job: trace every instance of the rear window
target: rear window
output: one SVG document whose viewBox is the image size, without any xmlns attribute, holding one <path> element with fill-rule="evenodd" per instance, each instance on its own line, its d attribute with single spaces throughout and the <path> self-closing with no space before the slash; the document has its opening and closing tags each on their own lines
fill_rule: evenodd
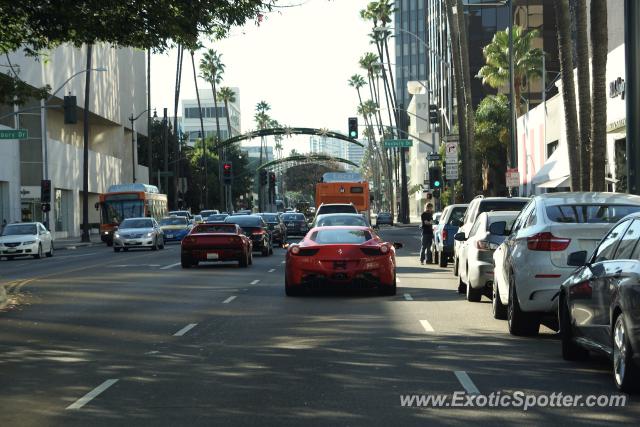
<svg viewBox="0 0 640 427">
<path fill-rule="evenodd" d="M 502 211 L 520 211 L 528 202 L 528 200 L 521 201 L 509 200 L 505 200 L 503 201 L 484 201 L 480 203 L 478 214 L 483 212 Z"/>
<path fill-rule="evenodd" d="M 372 239 L 371 234 L 365 230 L 341 229 L 328 229 L 326 230 L 320 230 L 313 233 L 311 240 L 319 244 L 360 244 Z"/>
<path fill-rule="evenodd" d="M 462 224 L 463 218 L 467 209 L 466 207 L 455 207 L 457 208 L 452 208 L 452 210 L 447 222 L 447 225 L 459 226 Z"/>
<path fill-rule="evenodd" d="M 284 214 L 282 217 L 284 221 L 304 221 L 306 220 L 304 215 L 302 214 Z"/>
<path fill-rule="evenodd" d="M 627 215 L 636 212 L 640 210 L 640 206 L 626 205 L 594 205 L 559 205 L 546 207 L 546 214 L 550 221 L 560 223 L 615 223 Z"/>
<path fill-rule="evenodd" d="M 225 223 L 230 223 L 237 224 L 241 227 L 263 227 L 263 222 L 260 217 L 250 216 L 230 216 L 225 219 Z"/>
<path fill-rule="evenodd" d="M 320 207 L 319 214 L 343 213 L 358 213 L 354 206 L 350 205 L 326 205 Z"/>
<path fill-rule="evenodd" d="M 236 229 L 235 225 L 229 224 L 230 225 L 222 224 L 203 224 L 196 226 L 192 233 L 192 234 L 203 233 L 227 233 L 236 234 Z"/>
</svg>

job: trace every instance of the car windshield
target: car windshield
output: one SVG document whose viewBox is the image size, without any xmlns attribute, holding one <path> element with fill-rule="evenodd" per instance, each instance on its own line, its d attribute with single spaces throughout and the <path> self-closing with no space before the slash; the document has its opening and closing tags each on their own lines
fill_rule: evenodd
<svg viewBox="0 0 640 427">
<path fill-rule="evenodd" d="M 358 229 L 328 229 L 324 230 L 319 230 L 313 233 L 310 239 L 319 244 L 361 244 L 371 239 L 372 237 L 369 231 Z"/>
<path fill-rule="evenodd" d="M 491 200 L 487 201 L 480 202 L 479 213 L 485 212 L 500 211 L 519 211 L 529 202 L 526 200 Z"/>
<path fill-rule="evenodd" d="M 640 210 L 640 206 L 625 205 L 590 204 L 592 205 L 558 205 L 546 207 L 546 214 L 550 221 L 561 223 L 615 223 L 627 215 L 636 212 Z"/>
<path fill-rule="evenodd" d="M 270 223 L 277 223 L 279 222 L 279 218 L 277 214 L 265 214 L 261 215 L 265 222 Z"/>
<path fill-rule="evenodd" d="M 224 214 L 213 214 L 215 215 L 210 215 L 207 219 L 207 221 L 211 222 L 224 221 L 225 219 L 228 215 Z"/>
<path fill-rule="evenodd" d="M 452 210 L 447 222 L 447 226 L 448 225 L 458 226 L 461 225 L 467 208 L 465 207 L 454 207 L 456 208 L 452 208 Z"/>
<path fill-rule="evenodd" d="M 329 226 L 368 226 L 368 225 L 363 217 L 359 215 L 326 215 L 328 216 L 321 215 L 318 219 L 315 225 L 316 227 Z"/>
<path fill-rule="evenodd" d="M 352 205 L 348 205 L 344 204 L 346 205 L 325 205 L 320 208 L 320 210 L 321 214 L 344 213 L 356 213 L 356 208 Z"/>
<path fill-rule="evenodd" d="M 153 226 L 152 220 L 148 219 L 127 219 L 120 224 L 119 229 L 126 229 L 147 228 L 152 228 Z"/>
<path fill-rule="evenodd" d="M 283 221 L 305 221 L 305 216 L 302 214 L 284 214 L 282 217 Z"/>
<path fill-rule="evenodd" d="M 164 218 L 160 221 L 160 225 L 162 226 L 171 225 L 188 225 L 188 220 L 184 217 L 175 217 L 173 218 Z"/>
<path fill-rule="evenodd" d="M 225 219 L 225 223 L 231 223 L 239 225 L 241 227 L 262 227 L 262 220 L 260 217 L 252 216 L 230 216 Z"/>
<path fill-rule="evenodd" d="M 36 225 L 32 224 L 16 224 L 14 225 L 7 225 L 3 231 L 2 236 L 21 235 L 37 235 L 37 230 Z"/>
<path fill-rule="evenodd" d="M 225 233 L 236 234 L 237 232 L 235 225 L 231 224 L 201 224 L 194 228 L 191 234 L 206 233 Z"/>
</svg>

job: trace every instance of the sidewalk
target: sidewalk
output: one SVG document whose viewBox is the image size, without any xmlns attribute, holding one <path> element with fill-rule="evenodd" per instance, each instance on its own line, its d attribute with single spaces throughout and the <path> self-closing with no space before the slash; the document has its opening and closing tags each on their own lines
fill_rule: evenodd
<svg viewBox="0 0 640 427">
<path fill-rule="evenodd" d="M 82 247 L 88 247 L 102 245 L 106 245 L 100 240 L 100 236 L 96 235 L 91 235 L 91 242 L 81 242 L 81 237 L 64 238 L 64 239 L 59 238 L 54 240 L 54 247 L 56 251 L 61 250 L 73 250 Z"/>
</svg>

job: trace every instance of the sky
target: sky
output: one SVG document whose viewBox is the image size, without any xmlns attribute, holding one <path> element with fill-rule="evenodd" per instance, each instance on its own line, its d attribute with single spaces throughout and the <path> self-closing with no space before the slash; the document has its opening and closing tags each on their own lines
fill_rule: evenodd
<svg viewBox="0 0 640 427">
<path fill-rule="evenodd" d="M 226 66 L 222 86 L 239 87 L 242 127 L 243 132 L 255 129 L 254 114 L 255 105 L 262 99 L 271 105 L 270 116 L 285 126 L 324 128 L 347 133 L 348 117 L 355 116 L 358 102 L 356 90 L 348 86 L 347 80 L 355 73 L 367 76 L 359 67 L 358 60 L 365 53 L 376 49 L 369 41 L 372 24 L 361 19 L 359 13 L 370 0 L 280 0 L 279 5 L 297 4 L 301 6 L 278 9 L 266 15 L 259 27 L 252 22 L 244 27 L 232 29 L 229 38 L 213 43 L 206 43 L 206 48 L 195 54 L 196 68 L 204 50 L 213 48 L 222 54 L 222 61 Z M 151 105 L 161 112 L 163 107 L 168 107 L 171 115 L 175 80 L 176 54 L 175 49 L 166 54 L 153 56 L 151 66 Z M 195 91 L 190 56 L 185 54 L 182 78 L 181 99 L 195 99 Z M 285 141 L 285 150 L 296 148 L 303 153 L 308 136 L 296 141 Z M 210 85 L 199 78 L 198 87 L 210 89 Z"/>
</svg>

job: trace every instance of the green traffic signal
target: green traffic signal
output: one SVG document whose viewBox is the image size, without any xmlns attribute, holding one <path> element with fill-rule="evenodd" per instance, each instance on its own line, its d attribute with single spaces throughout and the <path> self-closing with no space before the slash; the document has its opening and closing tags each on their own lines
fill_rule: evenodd
<svg viewBox="0 0 640 427">
<path fill-rule="evenodd" d="M 433 184 L 436 188 L 440 187 L 441 184 L 439 180 L 438 182 L 437 179 Z"/>
</svg>

